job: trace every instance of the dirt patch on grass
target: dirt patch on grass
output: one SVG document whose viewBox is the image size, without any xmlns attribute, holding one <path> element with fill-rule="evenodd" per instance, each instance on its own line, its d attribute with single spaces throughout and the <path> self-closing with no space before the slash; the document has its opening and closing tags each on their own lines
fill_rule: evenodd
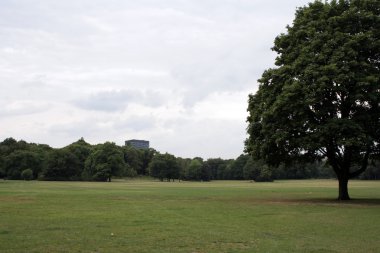
<svg viewBox="0 0 380 253">
<path fill-rule="evenodd" d="M 132 199 L 128 197 L 118 196 L 119 197 L 114 197 L 110 198 L 110 200 L 123 201 L 128 201 Z"/>
<path fill-rule="evenodd" d="M 21 196 L 0 196 L 0 202 L 17 203 L 32 203 L 36 201 L 37 200 L 33 197 Z"/>
<path fill-rule="evenodd" d="M 226 250 L 227 249 L 231 250 L 232 249 L 237 250 L 235 249 L 239 249 L 241 250 L 250 248 L 250 245 L 248 243 L 242 242 L 213 242 L 213 244 L 212 248 L 217 248 Z"/>
</svg>

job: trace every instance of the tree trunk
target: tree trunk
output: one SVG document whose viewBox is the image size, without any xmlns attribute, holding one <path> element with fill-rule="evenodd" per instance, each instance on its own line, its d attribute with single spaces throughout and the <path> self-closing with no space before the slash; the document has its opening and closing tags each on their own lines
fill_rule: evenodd
<svg viewBox="0 0 380 253">
<path fill-rule="evenodd" d="M 350 200 L 350 198 L 348 192 L 348 179 L 340 177 L 339 178 L 339 195 L 338 200 Z"/>
</svg>

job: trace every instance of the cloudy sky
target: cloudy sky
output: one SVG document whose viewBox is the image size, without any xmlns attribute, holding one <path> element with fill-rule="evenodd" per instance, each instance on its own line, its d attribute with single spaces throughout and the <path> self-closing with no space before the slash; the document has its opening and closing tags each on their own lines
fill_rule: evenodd
<svg viewBox="0 0 380 253">
<path fill-rule="evenodd" d="M 246 135 L 247 96 L 257 90 L 257 80 L 264 70 L 272 66 L 275 56 L 270 49 L 276 36 L 285 30 L 286 25 L 292 22 L 296 8 L 307 4 L 307 0 L 117 0 L 0 0 L 0 141 L 8 137 L 39 143 L 45 143 L 55 147 L 63 147 L 81 138 L 93 144 L 111 141 L 121 145 L 128 139 L 145 139 L 151 141 L 151 146 L 161 152 L 168 152 L 177 156 L 188 157 L 200 156 L 206 158 L 214 157 L 235 158 L 243 152 Z"/>
</svg>

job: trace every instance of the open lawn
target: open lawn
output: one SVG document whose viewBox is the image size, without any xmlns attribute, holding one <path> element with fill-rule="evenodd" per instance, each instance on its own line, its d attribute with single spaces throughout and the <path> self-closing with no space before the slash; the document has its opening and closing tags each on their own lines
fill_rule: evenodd
<svg viewBox="0 0 380 253">
<path fill-rule="evenodd" d="M 108 183 L 80 182 L 0 181 L 0 252 L 39 252 L 190 252 L 367 252 L 380 252 L 380 181 L 351 181 L 348 186 L 353 201 L 340 203 L 333 200 L 337 197 L 337 182 L 333 180 L 278 181 L 273 183 L 253 183 L 246 181 L 180 182 L 164 182 L 133 180 Z"/>
</svg>

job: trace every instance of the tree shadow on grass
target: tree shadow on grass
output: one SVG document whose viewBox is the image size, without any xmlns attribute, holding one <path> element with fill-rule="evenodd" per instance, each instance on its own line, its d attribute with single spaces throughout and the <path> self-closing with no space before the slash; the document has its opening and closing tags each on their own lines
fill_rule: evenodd
<svg viewBox="0 0 380 253">
<path fill-rule="evenodd" d="M 333 205 L 343 205 L 362 206 L 380 206 L 380 199 L 362 198 L 354 198 L 350 200 L 346 200 L 344 201 L 335 199 L 325 198 L 317 198 L 313 199 L 299 199 L 287 200 L 290 202 L 304 204 L 312 204 Z"/>
<path fill-rule="evenodd" d="M 250 204 L 258 204 L 281 205 L 314 205 L 337 206 L 352 206 L 363 207 L 376 206 L 380 206 L 380 199 L 374 198 L 355 198 L 350 200 L 344 201 L 339 200 L 332 198 L 290 198 L 283 197 L 279 198 L 274 197 L 272 198 L 234 198 L 229 201 Z"/>
</svg>

